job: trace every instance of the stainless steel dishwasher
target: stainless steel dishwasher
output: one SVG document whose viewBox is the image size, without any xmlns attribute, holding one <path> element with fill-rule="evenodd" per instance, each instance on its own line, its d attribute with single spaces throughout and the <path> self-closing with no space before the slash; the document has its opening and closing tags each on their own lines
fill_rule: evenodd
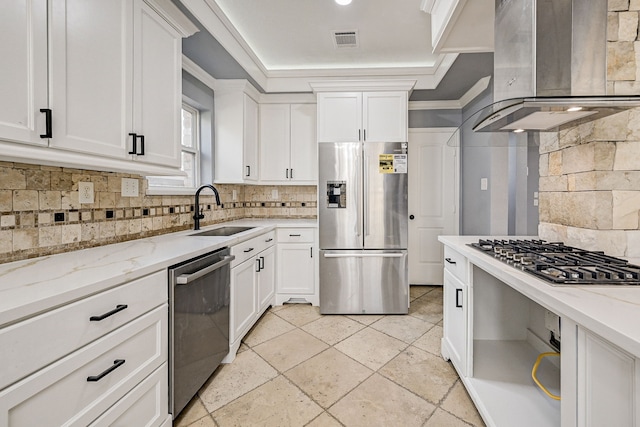
<svg viewBox="0 0 640 427">
<path fill-rule="evenodd" d="M 224 248 L 169 267 L 169 319 L 170 323 L 169 382 L 170 391 L 169 402 L 171 412 L 174 420 L 215 370 L 229 351 L 230 262 L 236 257 L 230 255 L 230 248 Z"/>
</svg>

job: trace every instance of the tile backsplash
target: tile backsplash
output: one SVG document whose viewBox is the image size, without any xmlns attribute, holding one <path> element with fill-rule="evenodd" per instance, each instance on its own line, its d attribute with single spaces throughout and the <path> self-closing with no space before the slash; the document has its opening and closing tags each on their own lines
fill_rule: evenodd
<svg viewBox="0 0 640 427">
<path fill-rule="evenodd" d="M 0 263 L 120 242 L 188 229 L 193 226 L 194 195 L 176 196 L 161 196 L 145 195 L 148 181 L 139 175 L 73 169 L 6 162 L 0 162 Z M 216 206 L 213 194 L 207 190 L 202 191 L 200 200 L 205 219 L 201 221 L 202 226 L 243 218 L 316 218 L 316 186 L 254 186 L 235 184 L 216 184 L 223 206 Z M 121 178 L 139 179 L 140 196 L 135 197 L 121 196 Z M 94 203 L 87 204 L 79 202 L 78 182 L 92 182 L 94 191 Z"/>
</svg>

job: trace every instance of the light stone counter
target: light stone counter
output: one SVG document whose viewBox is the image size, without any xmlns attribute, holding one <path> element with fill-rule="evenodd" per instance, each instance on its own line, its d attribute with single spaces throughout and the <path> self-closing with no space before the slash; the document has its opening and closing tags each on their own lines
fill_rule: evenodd
<svg viewBox="0 0 640 427">
<path fill-rule="evenodd" d="M 572 320 L 636 356 L 640 358 L 640 290 L 640 286 L 597 286 L 593 285 L 583 286 L 553 286 L 541 279 L 506 264 L 466 244 L 476 242 L 481 238 L 495 238 L 484 236 L 439 236 L 439 241 L 457 251 L 467 258 L 469 262 L 497 278 L 522 294 L 558 315 Z"/>
<path fill-rule="evenodd" d="M 13 262 L 0 265 L 0 327 L 105 290 L 121 284 L 164 269 L 172 265 L 223 247 L 234 245 L 280 226 L 293 227 L 317 227 L 317 220 L 257 219 L 243 219 L 201 228 L 204 230 L 231 225 L 255 226 L 256 228 L 228 237 L 205 237 L 189 236 L 195 232 L 191 230 L 65 253 Z"/>
</svg>

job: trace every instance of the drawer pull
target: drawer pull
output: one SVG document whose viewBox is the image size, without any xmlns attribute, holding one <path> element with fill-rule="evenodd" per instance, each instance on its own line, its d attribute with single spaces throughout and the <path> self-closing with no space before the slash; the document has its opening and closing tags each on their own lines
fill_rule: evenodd
<svg viewBox="0 0 640 427">
<path fill-rule="evenodd" d="M 267 242 L 267 243 L 273 241 L 273 238 L 270 238 L 264 241 Z"/>
<path fill-rule="evenodd" d="M 289 234 L 290 237 L 301 237 L 301 234 Z"/>
<path fill-rule="evenodd" d="M 462 304 L 459 298 L 463 290 L 461 289 L 456 289 L 455 307 L 458 308 L 463 308 Z"/>
<path fill-rule="evenodd" d="M 125 359 L 116 359 L 113 365 L 98 375 L 95 376 L 91 376 L 87 377 L 87 382 L 96 382 L 112 372 L 119 367 L 125 363 Z"/>
<path fill-rule="evenodd" d="M 101 321 L 129 307 L 127 306 L 129 305 L 122 304 L 121 305 L 117 305 L 116 308 L 102 315 L 98 316 L 92 316 L 90 317 L 90 321 Z"/>
<path fill-rule="evenodd" d="M 457 263 L 454 261 L 450 258 L 445 258 L 445 260 L 447 263 L 455 265 Z"/>
<path fill-rule="evenodd" d="M 254 250 L 254 248 L 249 248 L 246 250 L 244 250 L 244 253 L 248 253 Z"/>
</svg>

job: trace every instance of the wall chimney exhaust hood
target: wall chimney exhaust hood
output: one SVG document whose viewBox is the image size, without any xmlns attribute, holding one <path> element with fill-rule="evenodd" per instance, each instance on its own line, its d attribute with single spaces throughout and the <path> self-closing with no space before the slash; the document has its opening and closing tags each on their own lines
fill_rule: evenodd
<svg viewBox="0 0 640 427">
<path fill-rule="evenodd" d="M 607 0 L 496 0 L 495 27 L 494 84 L 494 103 L 480 112 L 480 118 L 473 128 L 476 131 L 556 131 L 594 120 L 632 108 L 640 106 L 640 96 L 607 96 Z"/>
</svg>

